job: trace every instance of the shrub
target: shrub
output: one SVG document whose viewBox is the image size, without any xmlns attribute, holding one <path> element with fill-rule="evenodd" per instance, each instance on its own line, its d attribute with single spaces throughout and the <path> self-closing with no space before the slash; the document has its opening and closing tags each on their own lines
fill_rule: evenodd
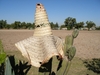
<svg viewBox="0 0 100 75">
<path fill-rule="evenodd" d="M 84 62 L 87 69 L 88 67 L 88 70 L 91 70 L 96 73 L 100 74 L 100 58 L 98 59 L 95 58 L 91 60 L 85 60 Z"/>
</svg>

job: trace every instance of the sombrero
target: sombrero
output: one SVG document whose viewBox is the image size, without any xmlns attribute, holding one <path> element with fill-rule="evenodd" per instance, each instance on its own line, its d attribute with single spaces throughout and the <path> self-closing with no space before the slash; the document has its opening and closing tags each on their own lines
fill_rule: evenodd
<svg viewBox="0 0 100 75">
<path fill-rule="evenodd" d="M 54 56 L 61 56 L 63 59 L 64 55 L 62 48 L 63 47 L 62 40 L 62 39 L 58 37 L 53 35 L 50 25 L 47 15 L 46 10 L 45 10 L 43 5 L 40 3 L 36 5 L 35 21 L 35 27 L 33 36 L 32 36 L 28 38 L 23 40 L 16 43 L 15 44 L 16 47 L 21 51 L 22 55 L 28 59 L 30 61 L 31 65 L 36 66 L 34 67 L 39 67 L 43 64 L 41 63 L 45 63 L 49 61 L 49 59 L 53 57 Z"/>
</svg>

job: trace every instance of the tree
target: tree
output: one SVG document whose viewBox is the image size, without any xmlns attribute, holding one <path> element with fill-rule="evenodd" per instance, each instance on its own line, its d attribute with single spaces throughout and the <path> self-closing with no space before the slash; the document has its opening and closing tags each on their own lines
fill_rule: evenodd
<svg viewBox="0 0 100 75">
<path fill-rule="evenodd" d="M 11 27 L 12 29 L 16 29 L 16 28 L 14 23 L 11 23 Z"/>
<path fill-rule="evenodd" d="M 11 27 L 10 23 L 9 25 L 8 23 L 5 28 L 8 29 L 12 28 Z"/>
<path fill-rule="evenodd" d="M 52 22 L 51 21 L 50 25 L 53 30 L 54 28 L 54 23 Z"/>
<path fill-rule="evenodd" d="M 100 30 L 100 26 L 99 26 L 95 28 L 97 29 L 95 30 Z"/>
<path fill-rule="evenodd" d="M 21 22 L 19 21 L 15 21 L 12 25 L 13 29 L 20 29 L 21 25 Z"/>
<path fill-rule="evenodd" d="M 76 18 L 75 18 L 70 17 L 66 18 L 64 22 L 65 23 L 65 27 L 66 25 L 68 30 L 69 30 L 73 28 L 75 26 L 76 22 Z"/>
<path fill-rule="evenodd" d="M 89 31 L 91 27 L 96 26 L 96 24 L 92 21 L 87 21 L 86 24 L 88 25 L 86 25 L 88 29 Z"/>
<path fill-rule="evenodd" d="M 4 22 L 3 20 L 3 28 L 6 28 L 7 23 L 6 19 Z"/>
<path fill-rule="evenodd" d="M 35 27 L 35 23 L 33 23 L 32 26 L 33 30 Z"/>
<path fill-rule="evenodd" d="M 16 29 L 25 29 L 29 28 L 30 29 L 34 29 L 35 27 L 35 23 L 29 23 L 23 22 L 21 23 L 20 21 L 16 21 L 13 23 L 9 24 L 8 25 L 6 20 L 5 20 L 0 20 L 0 29 L 11 29 L 9 28 Z M 54 24 L 53 23 L 53 25 L 54 25 Z M 57 24 L 56 25 L 57 27 Z"/>
<path fill-rule="evenodd" d="M 6 28 L 7 22 L 6 20 L 0 20 L 0 29 L 2 29 Z"/>
<path fill-rule="evenodd" d="M 2 21 L 4 20 L 0 20 L 0 29 L 4 28 L 3 27 Z"/>
<path fill-rule="evenodd" d="M 65 25 L 61 25 L 60 28 L 60 29 L 65 28 L 67 27 Z"/>
<path fill-rule="evenodd" d="M 56 28 L 54 29 L 58 29 L 59 27 L 58 23 L 56 23 L 54 27 Z"/>
<path fill-rule="evenodd" d="M 55 25 L 52 21 L 50 24 L 50 25 L 52 29 L 58 29 L 59 26 L 57 22 Z"/>
<path fill-rule="evenodd" d="M 27 27 L 26 23 L 24 22 L 21 23 L 21 28 L 24 29 L 28 28 Z"/>
<path fill-rule="evenodd" d="M 75 28 L 79 29 L 83 27 L 84 26 L 84 22 L 80 22 L 75 24 Z"/>
<path fill-rule="evenodd" d="M 30 29 L 34 29 L 35 27 L 35 23 L 31 24 L 32 23 L 27 23 L 27 28 Z"/>
</svg>

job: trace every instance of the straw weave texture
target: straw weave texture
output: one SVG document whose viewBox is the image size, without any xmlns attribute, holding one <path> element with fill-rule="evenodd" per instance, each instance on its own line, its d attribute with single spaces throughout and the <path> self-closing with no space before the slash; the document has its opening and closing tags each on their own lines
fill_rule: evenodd
<svg viewBox="0 0 100 75">
<path fill-rule="evenodd" d="M 53 56 L 61 54 L 63 57 L 63 51 L 61 50 L 62 48 L 62 40 L 59 38 L 55 36 L 49 36 L 37 37 L 31 36 L 33 37 L 30 37 L 15 44 L 20 51 L 21 51 L 23 56 L 27 58 L 31 63 L 33 66 L 40 67 L 41 66 L 40 62 L 46 62 L 44 63 L 48 62 L 49 59 Z"/>
</svg>

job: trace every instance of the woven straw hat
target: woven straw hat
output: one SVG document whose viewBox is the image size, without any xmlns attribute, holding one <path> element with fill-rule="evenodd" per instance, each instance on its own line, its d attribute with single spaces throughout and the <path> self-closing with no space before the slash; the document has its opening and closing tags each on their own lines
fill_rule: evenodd
<svg viewBox="0 0 100 75">
<path fill-rule="evenodd" d="M 53 35 L 52 32 L 48 19 L 46 12 L 46 11 L 41 3 L 36 5 L 35 21 L 35 28 L 33 36 L 30 37 L 21 41 L 17 42 L 15 45 L 21 52 L 24 57 L 25 57 L 30 61 L 31 65 L 36 66 L 34 67 L 39 67 L 43 64 L 40 63 L 45 63 L 49 61 L 50 58 L 56 55 L 57 56 L 62 56 L 63 59 L 64 56 L 62 48 L 62 40 L 58 37 Z"/>
<path fill-rule="evenodd" d="M 44 10 L 44 6 L 40 3 L 41 4 L 37 4 L 36 7 L 35 20 L 35 27 L 36 27 L 34 32 L 34 36 L 38 36 L 51 35 L 52 33 L 51 28 L 49 23 L 47 14 L 45 8 Z"/>
</svg>

